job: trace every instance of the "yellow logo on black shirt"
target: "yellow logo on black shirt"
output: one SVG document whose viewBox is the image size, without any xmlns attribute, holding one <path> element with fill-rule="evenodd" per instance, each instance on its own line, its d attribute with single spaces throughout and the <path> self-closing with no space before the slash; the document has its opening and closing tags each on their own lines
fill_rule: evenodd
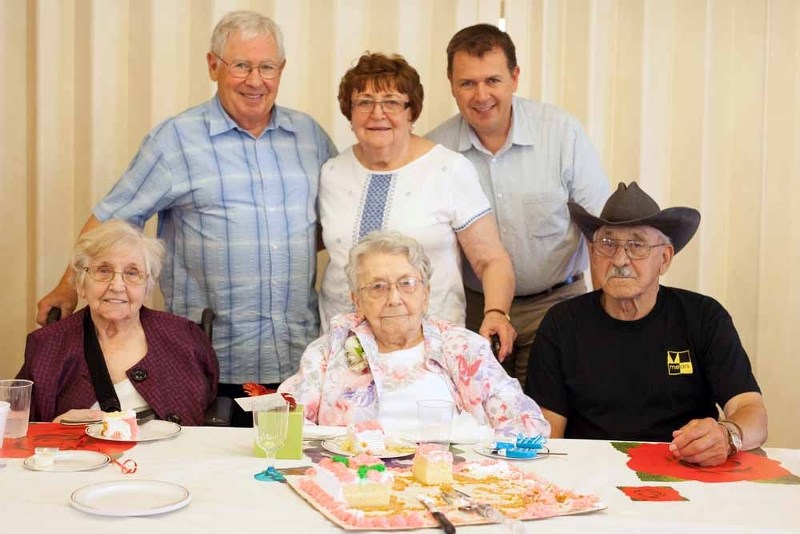
<svg viewBox="0 0 800 534">
<path fill-rule="evenodd" d="M 689 350 L 683 351 L 668 351 L 667 356 L 667 361 L 668 375 L 678 375 L 693 374 L 693 367 Z"/>
</svg>

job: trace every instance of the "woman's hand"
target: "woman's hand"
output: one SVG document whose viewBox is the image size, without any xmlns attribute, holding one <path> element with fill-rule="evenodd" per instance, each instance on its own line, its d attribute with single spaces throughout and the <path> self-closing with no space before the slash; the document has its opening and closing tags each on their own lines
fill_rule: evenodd
<svg viewBox="0 0 800 534">
<path fill-rule="evenodd" d="M 65 421 L 74 422 L 94 422 L 102 420 L 104 412 L 98 409 L 72 409 L 60 415 L 53 420 L 54 423 L 61 423 Z"/>
</svg>

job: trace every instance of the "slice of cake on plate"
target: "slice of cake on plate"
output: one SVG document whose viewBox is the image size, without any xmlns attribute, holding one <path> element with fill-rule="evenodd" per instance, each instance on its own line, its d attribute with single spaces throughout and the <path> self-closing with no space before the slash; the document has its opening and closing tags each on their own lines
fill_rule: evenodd
<svg viewBox="0 0 800 534">
<path fill-rule="evenodd" d="M 102 437 L 121 440 L 130 440 L 138 438 L 138 424 L 136 418 L 136 412 L 131 409 L 118 412 L 108 412 L 103 414 L 102 427 L 100 433 Z"/>
<path fill-rule="evenodd" d="M 413 459 L 412 473 L 417 480 L 427 485 L 436 485 L 448 483 L 452 483 L 453 479 L 453 456 L 448 450 L 437 444 L 420 444 Z"/>
<path fill-rule="evenodd" d="M 349 450 L 356 454 L 365 453 L 369 455 L 378 456 L 386 454 L 386 436 L 383 428 L 379 422 L 375 420 L 371 420 L 349 425 L 346 441 Z"/>
</svg>

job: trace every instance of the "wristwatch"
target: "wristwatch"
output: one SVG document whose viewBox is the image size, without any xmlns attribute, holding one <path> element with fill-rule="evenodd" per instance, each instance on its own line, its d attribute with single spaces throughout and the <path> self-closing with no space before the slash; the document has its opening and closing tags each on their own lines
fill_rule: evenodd
<svg viewBox="0 0 800 534">
<path fill-rule="evenodd" d="M 722 420 L 717 423 L 727 431 L 729 450 L 728 455 L 729 457 L 735 454 L 741 450 L 743 444 L 741 431 L 739 425 L 732 421 L 726 420 Z"/>
</svg>

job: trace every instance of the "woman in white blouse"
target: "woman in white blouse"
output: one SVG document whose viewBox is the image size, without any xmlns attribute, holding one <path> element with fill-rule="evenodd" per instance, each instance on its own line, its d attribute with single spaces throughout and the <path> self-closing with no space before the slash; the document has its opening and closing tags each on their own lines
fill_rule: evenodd
<svg viewBox="0 0 800 534">
<path fill-rule="evenodd" d="M 500 359 L 510 352 L 516 333 L 506 317 L 514 292 L 514 275 L 510 259 L 500 241 L 496 222 L 472 164 L 459 154 L 412 133 L 414 122 L 422 111 L 423 89 L 416 71 L 401 56 L 366 53 L 344 76 L 340 84 L 338 97 L 341 111 L 351 124 L 358 143 L 322 166 L 319 201 L 324 244 L 331 256 L 322 281 L 320 300 L 321 322 L 324 331 L 333 316 L 353 310 L 344 268 L 349 250 L 372 231 L 399 231 L 421 242 L 431 260 L 433 273 L 429 309 L 432 316 L 463 325 L 465 318 L 465 300 L 461 272 L 460 248 L 482 282 L 486 299 L 485 317 L 480 332 L 483 336 L 498 335 L 501 342 Z"/>
</svg>

